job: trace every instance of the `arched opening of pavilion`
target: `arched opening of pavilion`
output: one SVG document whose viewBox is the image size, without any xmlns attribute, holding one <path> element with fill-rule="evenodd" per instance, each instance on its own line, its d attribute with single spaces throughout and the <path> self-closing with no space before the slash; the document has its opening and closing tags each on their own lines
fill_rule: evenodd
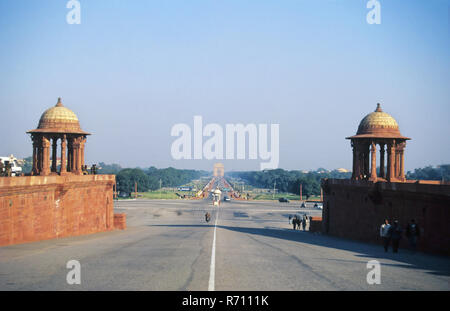
<svg viewBox="0 0 450 311">
<path fill-rule="evenodd" d="M 345 138 L 351 140 L 351 144 L 353 149 L 353 159 L 352 180 L 390 181 L 391 182 L 395 181 L 400 182 L 406 180 L 404 169 L 406 141 L 411 139 L 401 135 L 398 124 L 392 116 L 382 110 L 380 104 L 377 104 L 376 110 L 365 117 L 360 123 L 356 135 Z M 377 150 L 379 153 L 379 175 L 377 172 Z"/>
<path fill-rule="evenodd" d="M 48 109 L 41 116 L 37 129 L 26 132 L 30 134 L 33 144 L 33 158 L 32 175 L 38 175 L 42 176 L 71 174 L 82 175 L 83 173 L 82 169 L 84 165 L 84 152 L 86 137 L 91 134 L 81 130 L 80 124 L 78 118 L 74 112 L 62 105 L 61 98 L 58 98 L 58 102 L 55 106 Z M 58 153 L 60 156 L 60 167 L 58 172 Z M 60 147 L 58 152 L 58 141 Z"/>
</svg>

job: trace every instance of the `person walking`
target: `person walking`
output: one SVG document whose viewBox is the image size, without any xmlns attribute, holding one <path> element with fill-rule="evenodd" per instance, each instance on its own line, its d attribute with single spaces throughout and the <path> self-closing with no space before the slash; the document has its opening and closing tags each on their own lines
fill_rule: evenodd
<svg viewBox="0 0 450 311">
<path fill-rule="evenodd" d="M 406 231 L 406 235 L 409 241 L 409 245 L 411 250 L 415 253 L 417 244 L 417 241 L 420 236 L 420 229 L 418 225 L 417 223 L 416 225 L 415 219 L 411 219 L 410 223 L 407 226 Z"/>
<path fill-rule="evenodd" d="M 389 223 L 388 219 L 385 219 L 384 223 L 381 225 L 380 230 L 380 236 L 382 239 L 385 252 L 388 252 L 388 250 L 391 238 L 391 234 L 390 230 L 391 226 Z"/>
<path fill-rule="evenodd" d="M 293 230 L 296 230 L 297 226 L 297 215 L 294 215 L 292 222 L 293 226 Z"/>
<path fill-rule="evenodd" d="M 390 229 L 391 233 L 392 245 L 393 252 L 396 253 L 398 252 L 399 245 L 402 235 L 402 230 L 397 220 L 395 220 L 393 225 Z"/>
<path fill-rule="evenodd" d="M 208 211 L 205 215 L 205 221 L 208 222 L 210 221 L 211 216 L 209 212 Z"/>
<path fill-rule="evenodd" d="M 307 219 L 306 215 L 303 215 L 302 221 L 303 231 L 306 231 Z"/>
</svg>

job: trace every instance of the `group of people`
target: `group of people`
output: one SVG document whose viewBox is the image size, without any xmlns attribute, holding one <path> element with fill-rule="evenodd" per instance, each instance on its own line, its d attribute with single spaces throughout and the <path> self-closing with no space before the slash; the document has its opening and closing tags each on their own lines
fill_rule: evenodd
<svg viewBox="0 0 450 311">
<path fill-rule="evenodd" d="M 289 217 L 289 222 L 290 222 L 292 218 L 293 229 L 296 230 L 298 227 L 298 230 L 301 230 L 306 231 L 308 220 L 307 216 L 304 214 L 303 216 L 299 217 L 298 215 L 294 215 L 293 219 L 291 215 Z"/>
<path fill-rule="evenodd" d="M 90 173 L 87 166 L 88 165 L 83 165 L 82 168 L 83 175 L 87 175 L 91 174 L 92 175 L 96 175 L 97 173 L 97 169 L 96 164 L 93 164 L 90 169 Z"/>
<path fill-rule="evenodd" d="M 12 175 L 12 170 L 11 163 L 7 161 L 6 160 L 6 164 L 4 164 L 0 159 L 0 176 L 7 177 L 11 177 Z"/>
<path fill-rule="evenodd" d="M 403 230 L 399 224 L 398 220 L 395 220 L 391 226 L 388 219 L 385 219 L 384 223 L 380 226 L 380 236 L 382 239 L 385 252 L 388 252 L 389 246 L 392 241 L 392 249 L 394 253 L 398 253 L 399 244 L 403 234 Z M 411 250 L 415 252 L 418 240 L 420 236 L 420 229 L 414 218 L 406 225 L 406 232 L 405 234 L 408 239 Z"/>
</svg>

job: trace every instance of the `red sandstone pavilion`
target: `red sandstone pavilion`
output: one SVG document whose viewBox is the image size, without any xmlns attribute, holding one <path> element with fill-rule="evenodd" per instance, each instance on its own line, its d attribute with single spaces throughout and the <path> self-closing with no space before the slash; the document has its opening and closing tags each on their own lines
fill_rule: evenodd
<svg viewBox="0 0 450 311">
<path fill-rule="evenodd" d="M 0 177 L 0 246 L 56 238 L 86 234 L 125 228 L 125 215 L 121 214 L 114 215 L 113 206 L 113 187 L 115 183 L 115 175 L 83 175 L 85 139 L 90 134 L 81 130 L 79 121 L 74 112 L 63 106 L 60 98 L 55 106 L 48 109 L 41 116 L 37 129 L 28 131 L 33 141 L 33 157 L 32 176 L 10 177 Z M 61 162 L 59 172 L 57 165 L 58 141 L 60 141 L 60 152 Z M 50 147 L 52 157 L 50 158 Z"/>
<path fill-rule="evenodd" d="M 418 246 L 420 250 L 439 254 L 450 255 L 450 186 L 449 182 L 418 180 L 406 180 L 404 170 L 406 140 L 411 139 L 401 135 L 398 124 L 392 116 L 384 112 L 378 103 L 376 110 L 365 117 L 360 123 L 356 135 L 349 137 L 353 150 L 353 172 L 351 180 L 326 179 L 321 182 L 324 193 L 322 231 L 327 234 L 370 242 L 379 242 L 379 228 L 386 217 L 391 221 L 398 220 L 403 229 L 412 218 L 419 223 L 421 230 L 421 236 Z M 377 146 L 379 146 L 379 170 L 377 175 Z M 404 238 L 400 245 L 407 246 L 407 242 Z M 387 147 L 387 160 L 384 154 Z"/>
<path fill-rule="evenodd" d="M 61 140 L 61 163 L 59 175 L 64 175 L 69 172 L 78 175 L 82 175 L 82 168 L 84 165 L 84 152 L 86 137 L 91 134 L 81 130 L 79 121 L 74 112 L 62 105 L 61 98 L 58 98 L 57 105 L 48 109 L 41 116 L 37 129 L 28 131 L 31 136 L 33 143 L 33 162 L 32 175 L 39 175 L 44 176 L 57 174 L 57 141 Z M 52 156 L 51 167 L 49 166 L 50 162 L 50 147 L 52 147 Z"/>
</svg>

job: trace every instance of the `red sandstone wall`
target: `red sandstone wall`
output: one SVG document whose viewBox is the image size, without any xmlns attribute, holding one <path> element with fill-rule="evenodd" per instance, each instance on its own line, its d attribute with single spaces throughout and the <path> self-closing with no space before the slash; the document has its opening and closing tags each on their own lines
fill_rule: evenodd
<svg viewBox="0 0 450 311">
<path fill-rule="evenodd" d="M 323 221 L 322 228 L 323 232 L 336 236 L 370 242 L 380 243 L 379 228 L 385 218 L 392 220 L 398 220 L 404 230 L 406 225 L 413 217 L 418 222 L 421 228 L 421 237 L 418 244 L 418 249 L 427 252 L 446 255 L 450 255 L 450 185 L 427 184 L 421 183 L 374 183 L 366 181 L 335 180 L 331 179 L 323 182 L 324 193 Z M 406 236 L 400 242 L 400 247 L 408 247 L 408 242 Z"/>
<path fill-rule="evenodd" d="M 120 214 L 114 214 L 114 228 L 122 230 L 125 230 L 126 228 L 126 214 L 122 213 L 118 213 Z"/>
<path fill-rule="evenodd" d="M 311 233 L 317 232 L 321 232 L 322 226 L 322 217 L 311 217 L 310 221 L 310 225 L 309 230 Z"/>
<path fill-rule="evenodd" d="M 70 236 L 79 235 L 111 230 L 114 228 L 113 200 L 113 191 L 112 187 L 115 182 L 115 175 L 87 175 L 83 176 L 67 175 L 65 176 L 35 176 L 0 178 L 0 246 Z"/>
</svg>

